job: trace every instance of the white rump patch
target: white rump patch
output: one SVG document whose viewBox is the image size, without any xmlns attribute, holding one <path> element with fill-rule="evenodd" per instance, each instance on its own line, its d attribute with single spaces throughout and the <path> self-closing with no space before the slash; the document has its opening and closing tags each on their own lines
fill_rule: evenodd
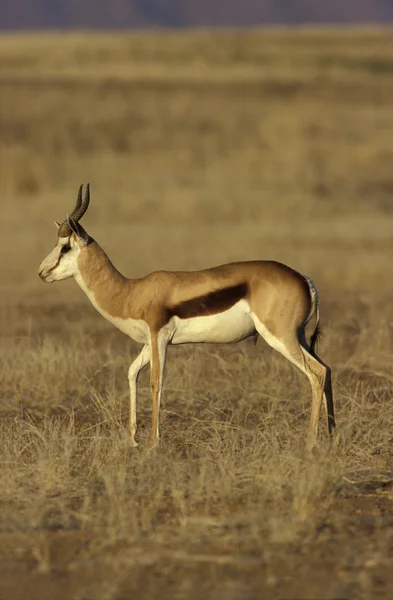
<svg viewBox="0 0 393 600">
<path fill-rule="evenodd" d="M 302 274 L 308 285 L 309 286 L 312 303 L 315 305 L 318 304 L 318 292 L 316 287 L 313 281 L 309 276 Z"/>
</svg>

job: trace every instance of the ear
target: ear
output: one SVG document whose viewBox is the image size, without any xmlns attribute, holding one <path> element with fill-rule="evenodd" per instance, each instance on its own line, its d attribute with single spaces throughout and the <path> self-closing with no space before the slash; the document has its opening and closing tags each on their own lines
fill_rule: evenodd
<svg viewBox="0 0 393 600">
<path fill-rule="evenodd" d="M 61 224 L 56 221 L 54 221 L 54 223 L 57 229 L 59 230 L 61 226 Z"/>
<path fill-rule="evenodd" d="M 81 225 L 74 219 L 70 216 L 67 215 L 67 221 L 73 233 L 75 234 L 77 243 L 80 247 L 85 246 L 86 246 L 89 240 L 89 237 L 87 233 Z"/>
</svg>

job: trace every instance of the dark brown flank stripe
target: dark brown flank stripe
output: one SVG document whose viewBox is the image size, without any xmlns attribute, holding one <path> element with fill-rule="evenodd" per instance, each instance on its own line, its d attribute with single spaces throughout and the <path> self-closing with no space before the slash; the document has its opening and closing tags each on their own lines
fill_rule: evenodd
<svg viewBox="0 0 393 600">
<path fill-rule="evenodd" d="M 171 316 L 177 316 L 182 319 L 192 318 L 202 316 L 206 316 L 215 314 L 226 311 L 239 301 L 247 296 L 248 291 L 248 287 L 247 283 L 242 283 L 237 285 L 221 289 L 183 302 L 169 309 Z"/>
</svg>

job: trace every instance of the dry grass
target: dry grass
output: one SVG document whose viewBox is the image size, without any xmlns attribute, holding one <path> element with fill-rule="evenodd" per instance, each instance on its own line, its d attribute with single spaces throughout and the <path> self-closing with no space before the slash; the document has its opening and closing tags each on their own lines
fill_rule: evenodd
<svg viewBox="0 0 393 600">
<path fill-rule="evenodd" d="M 393 550 L 392 487 L 392 355 L 393 351 L 391 262 L 393 133 L 390 30 L 289 32 L 113 36 L 4 36 L 0 39 L 1 211 L 0 390 L 0 549 L 0 598 L 101 600 L 197 598 L 384 598 L 393 586 L 389 555 Z M 84 224 L 123 272 L 135 277 L 157 268 L 197 268 L 239 259 L 275 258 L 311 275 L 320 289 L 325 334 L 320 353 L 332 367 L 340 440 L 329 452 L 323 432 L 311 458 L 303 450 L 310 405 L 309 384 L 286 361 L 259 342 L 257 349 L 247 342 L 228 347 L 196 346 L 170 349 L 162 409 L 162 444 L 157 454 L 146 451 L 150 424 L 150 398 L 147 374 L 141 377 L 139 408 L 139 449 L 130 450 L 124 433 L 128 407 L 127 369 L 138 348 L 95 313 L 73 281 L 45 287 L 37 279 L 37 266 L 54 241 L 51 218 L 60 219 L 72 206 L 79 183 L 90 179 L 94 199 Z"/>
</svg>

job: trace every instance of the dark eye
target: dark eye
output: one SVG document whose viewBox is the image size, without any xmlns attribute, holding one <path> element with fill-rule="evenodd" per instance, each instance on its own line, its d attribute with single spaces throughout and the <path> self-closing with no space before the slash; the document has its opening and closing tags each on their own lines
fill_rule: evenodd
<svg viewBox="0 0 393 600">
<path fill-rule="evenodd" d="M 64 245 L 61 250 L 61 254 L 64 254 L 70 251 L 71 249 L 71 247 L 69 243 L 68 243 Z"/>
</svg>

